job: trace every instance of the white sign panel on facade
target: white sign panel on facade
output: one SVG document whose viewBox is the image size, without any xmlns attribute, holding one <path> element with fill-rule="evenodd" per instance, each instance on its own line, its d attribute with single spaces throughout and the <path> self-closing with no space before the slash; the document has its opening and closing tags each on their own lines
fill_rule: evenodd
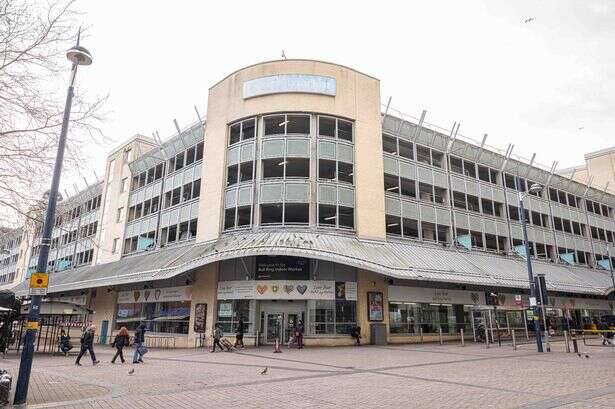
<svg viewBox="0 0 615 409">
<path fill-rule="evenodd" d="M 252 280 L 248 281 L 227 281 L 218 283 L 217 299 L 258 299 L 267 300 L 271 299 L 290 300 L 310 299 L 329 300 L 339 299 L 356 300 L 357 296 L 356 283 L 352 282 L 318 281 L 278 280 Z"/>
<path fill-rule="evenodd" d="M 280 74 L 253 79 L 243 83 L 243 98 L 246 99 L 266 95 L 282 93 L 299 93 L 318 94 L 332 96 L 336 96 L 336 78 L 316 75 L 298 74 Z"/>
<path fill-rule="evenodd" d="M 431 288 L 396 286 L 388 286 L 388 297 L 391 302 L 398 301 L 426 303 L 449 304 L 478 305 L 485 305 L 484 291 L 473 291 L 455 290 Z"/>
<path fill-rule="evenodd" d="M 51 300 L 54 301 L 69 303 L 77 305 L 86 305 L 87 303 L 87 297 L 84 295 L 80 295 L 76 296 L 72 296 L 56 297 L 52 297 Z"/>
<path fill-rule="evenodd" d="M 119 292 L 117 302 L 118 304 L 129 303 L 149 303 L 160 302 L 183 301 L 187 301 L 191 300 L 192 290 L 192 286 L 183 286 L 177 287 L 158 288 L 138 290 L 126 291 Z"/>
</svg>

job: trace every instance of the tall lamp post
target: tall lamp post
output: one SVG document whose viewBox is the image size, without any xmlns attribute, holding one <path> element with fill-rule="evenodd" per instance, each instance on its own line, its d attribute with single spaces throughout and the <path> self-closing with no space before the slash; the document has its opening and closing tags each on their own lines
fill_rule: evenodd
<svg viewBox="0 0 615 409">
<path fill-rule="evenodd" d="M 520 215 L 523 233 L 526 258 L 527 263 L 528 277 L 530 292 L 530 305 L 532 306 L 533 314 L 534 331 L 536 336 L 537 352 L 543 352 L 542 337 L 541 338 L 540 324 L 536 317 L 539 316 L 539 311 L 536 299 L 536 291 L 532 268 L 527 231 L 524 205 L 523 201 L 530 192 L 538 193 L 544 188 L 538 184 L 532 184 L 528 192 L 519 192 L 520 210 Z"/>
<path fill-rule="evenodd" d="M 90 65 L 93 61 L 90 52 L 85 48 L 79 45 L 80 34 L 78 34 L 76 45 L 67 51 L 67 59 L 72 62 L 70 78 L 58 147 L 50 191 L 49 190 L 48 203 L 41 240 L 40 251 L 37 263 L 37 275 L 46 288 L 47 278 L 47 265 L 52 231 L 54 224 L 55 214 L 64 153 L 74 90 L 74 86 L 78 65 Z M 27 321 L 27 326 L 21 358 L 14 400 L 15 405 L 26 403 L 33 358 L 35 340 L 38 327 L 42 295 L 33 293 L 31 297 L 31 303 Z M 29 285 L 33 287 L 32 280 Z"/>
</svg>

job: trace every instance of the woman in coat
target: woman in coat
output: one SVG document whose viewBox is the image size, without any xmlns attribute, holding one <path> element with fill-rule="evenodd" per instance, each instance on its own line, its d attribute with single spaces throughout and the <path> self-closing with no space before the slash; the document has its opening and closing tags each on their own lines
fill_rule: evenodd
<svg viewBox="0 0 615 409">
<path fill-rule="evenodd" d="M 119 331 L 114 340 L 112 345 L 117 349 L 116 353 L 110 363 L 114 363 L 119 355 L 122 363 L 126 362 L 123 355 L 123 348 L 129 346 L 129 335 L 128 331 L 126 327 L 122 326 Z"/>
</svg>

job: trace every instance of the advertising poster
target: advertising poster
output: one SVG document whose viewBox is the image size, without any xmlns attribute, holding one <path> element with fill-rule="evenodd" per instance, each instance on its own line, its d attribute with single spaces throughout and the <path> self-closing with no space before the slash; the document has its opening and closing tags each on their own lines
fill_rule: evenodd
<svg viewBox="0 0 615 409">
<path fill-rule="evenodd" d="M 368 321 L 384 321 L 384 316 L 383 293 L 381 292 L 367 292 L 368 302 Z"/>
</svg>

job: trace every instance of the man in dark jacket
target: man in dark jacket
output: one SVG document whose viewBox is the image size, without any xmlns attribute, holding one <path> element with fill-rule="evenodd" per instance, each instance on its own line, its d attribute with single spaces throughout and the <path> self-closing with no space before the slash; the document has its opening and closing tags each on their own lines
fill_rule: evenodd
<svg viewBox="0 0 615 409">
<path fill-rule="evenodd" d="M 94 337 L 96 329 L 96 325 L 90 325 L 84 332 L 81 337 L 81 345 L 80 352 L 77 358 L 75 364 L 81 367 L 80 360 L 87 350 L 90 354 L 94 366 L 100 362 L 96 360 L 95 353 L 93 347 Z"/>
<path fill-rule="evenodd" d="M 238 326 L 236 332 L 236 336 L 235 345 L 233 345 L 237 348 L 238 347 L 244 348 L 243 338 L 244 334 L 244 323 L 242 318 L 240 318 L 238 324 Z"/>
<path fill-rule="evenodd" d="M 300 319 L 295 327 L 295 333 L 298 349 L 302 349 L 304 347 L 303 346 L 304 325 L 302 320 L 301 321 Z"/>
<path fill-rule="evenodd" d="M 140 324 L 135 332 L 134 339 L 134 345 L 135 351 L 133 357 L 133 364 L 143 363 L 142 358 L 146 350 L 144 343 L 145 341 L 145 334 L 146 330 L 144 324 Z"/>
</svg>

